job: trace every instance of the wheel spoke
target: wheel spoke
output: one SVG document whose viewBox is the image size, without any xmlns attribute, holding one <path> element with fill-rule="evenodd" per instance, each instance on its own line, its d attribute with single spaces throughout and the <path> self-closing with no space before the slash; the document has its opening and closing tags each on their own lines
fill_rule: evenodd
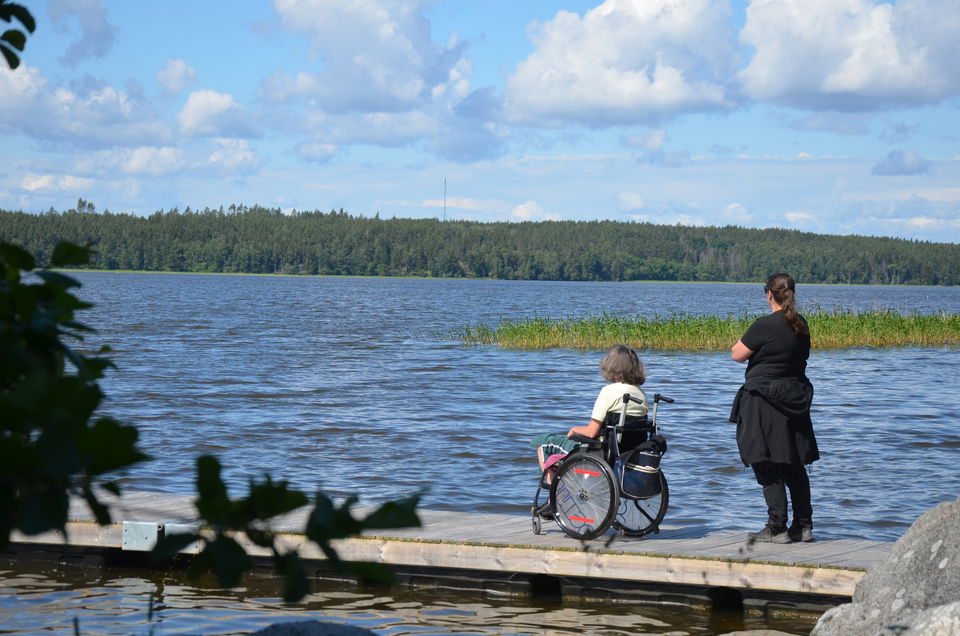
<svg viewBox="0 0 960 636">
<path fill-rule="evenodd" d="M 563 530 L 570 536 L 580 539 L 589 539 L 601 534 L 608 527 L 616 513 L 616 489 L 610 469 L 598 459 L 586 455 L 568 459 L 556 475 L 557 484 L 553 494 L 553 501 L 557 515 L 556 519 Z"/>
<path fill-rule="evenodd" d="M 660 523 L 665 515 L 668 504 L 668 490 L 665 477 L 660 473 L 661 492 L 656 496 L 646 499 L 634 500 L 627 498 L 622 498 L 619 506 L 617 515 L 613 523 L 615 527 L 632 536 L 643 536 L 658 529 Z"/>
</svg>

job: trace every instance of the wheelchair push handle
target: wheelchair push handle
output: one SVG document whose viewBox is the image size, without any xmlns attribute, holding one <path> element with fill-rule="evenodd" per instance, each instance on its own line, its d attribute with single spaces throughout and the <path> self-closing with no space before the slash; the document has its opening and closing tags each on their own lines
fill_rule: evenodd
<svg viewBox="0 0 960 636">
<path fill-rule="evenodd" d="M 662 401 L 668 403 L 673 403 L 676 401 L 673 399 L 658 393 L 654 394 L 654 402 L 656 403 Z M 623 397 L 623 402 L 626 403 L 631 401 L 637 403 L 641 404 L 644 402 L 640 399 L 633 397 L 630 393 L 625 393 Z"/>
</svg>

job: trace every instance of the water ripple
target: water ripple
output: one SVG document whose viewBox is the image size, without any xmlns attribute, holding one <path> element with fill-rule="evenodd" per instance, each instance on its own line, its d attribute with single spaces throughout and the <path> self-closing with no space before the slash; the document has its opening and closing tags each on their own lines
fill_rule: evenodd
<svg viewBox="0 0 960 636">
<path fill-rule="evenodd" d="M 318 486 L 337 496 L 354 493 L 373 503 L 429 486 L 424 506 L 451 510 L 526 513 L 538 478 L 529 439 L 537 433 L 583 424 L 602 381 L 597 371 L 598 351 L 511 351 L 452 343 L 446 334 L 463 325 L 496 324 L 501 318 L 593 316 L 619 298 L 625 315 L 668 315 L 695 311 L 705 297 L 720 315 L 763 312 L 763 299 L 753 285 L 557 283 L 82 273 L 82 297 L 97 304 L 83 319 L 100 330 L 89 345 L 110 344 L 118 368 L 104 380 L 105 412 L 140 427 L 143 448 L 156 459 L 126 478 L 131 487 L 192 494 L 194 456 L 207 452 L 219 455 L 233 494 L 242 494 L 248 480 L 267 472 L 311 493 Z M 925 509 L 960 493 L 960 474 L 955 469 L 960 409 L 950 397 L 960 394 L 960 359 L 955 348 L 854 349 L 814 353 L 808 370 L 816 388 L 813 416 L 823 458 L 810 468 L 818 536 L 894 539 Z M 751 471 L 740 464 L 728 411 L 744 371 L 724 353 L 641 352 L 649 377 L 646 389 L 676 398 L 676 404 L 663 406 L 661 424 L 671 446 L 662 464 L 672 486 L 668 522 L 701 525 L 708 529 L 757 529 L 766 511 Z M 801 286 L 800 294 L 807 307 L 860 310 L 886 307 L 924 313 L 960 310 L 960 289 L 851 286 Z"/>
</svg>

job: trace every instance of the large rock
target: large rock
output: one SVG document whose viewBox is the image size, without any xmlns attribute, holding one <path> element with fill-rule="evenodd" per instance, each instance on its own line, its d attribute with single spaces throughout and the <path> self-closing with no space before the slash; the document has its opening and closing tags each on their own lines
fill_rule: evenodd
<svg viewBox="0 0 960 636">
<path fill-rule="evenodd" d="M 960 634 L 960 500 L 940 504 L 920 516 L 907 532 L 896 542 L 887 558 L 869 570 L 857 584 L 851 603 L 832 608 L 820 618 L 811 636 L 845 636 L 849 634 L 898 634 L 923 635 Z"/>
</svg>

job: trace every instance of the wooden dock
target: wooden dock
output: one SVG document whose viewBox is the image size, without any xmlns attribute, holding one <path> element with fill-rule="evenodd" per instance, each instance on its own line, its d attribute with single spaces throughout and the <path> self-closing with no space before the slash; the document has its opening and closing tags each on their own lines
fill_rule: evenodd
<svg viewBox="0 0 960 636">
<path fill-rule="evenodd" d="M 567 537 L 554 522 L 544 522 L 542 535 L 533 535 L 529 516 L 418 510 L 423 527 L 386 531 L 336 542 L 335 547 L 343 559 L 382 562 L 418 574 L 422 582 L 427 572 L 441 585 L 445 571 L 459 578 L 487 579 L 494 590 L 498 581 L 531 581 L 551 576 L 567 582 L 580 581 L 582 589 L 632 588 L 660 598 L 674 598 L 679 594 L 708 601 L 717 590 L 736 591 L 745 599 L 759 599 L 761 604 L 772 599 L 794 597 L 802 604 L 828 606 L 851 596 L 857 581 L 870 566 L 884 558 L 893 546 L 890 542 L 842 539 L 788 544 L 748 544 L 745 531 L 713 531 L 664 525 L 659 534 L 641 538 L 620 537 L 613 531 L 592 541 L 580 542 Z M 120 499 L 109 501 L 115 523 L 98 527 L 82 502 L 72 502 L 67 542 L 57 533 L 29 537 L 15 534 L 14 540 L 20 547 L 65 544 L 73 548 L 145 550 L 136 540 L 137 531 L 163 526 L 172 531 L 196 521 L 191 496 L 129 491 Z M 297 546 L 303 559 L 322 561 L 323 554 L 301 534 L 307 509 L 282 518 L 273 526 L 285 545 Z M 262 549 L 247 543 L 250 555 L 269 556 Z"/>
</svg>

